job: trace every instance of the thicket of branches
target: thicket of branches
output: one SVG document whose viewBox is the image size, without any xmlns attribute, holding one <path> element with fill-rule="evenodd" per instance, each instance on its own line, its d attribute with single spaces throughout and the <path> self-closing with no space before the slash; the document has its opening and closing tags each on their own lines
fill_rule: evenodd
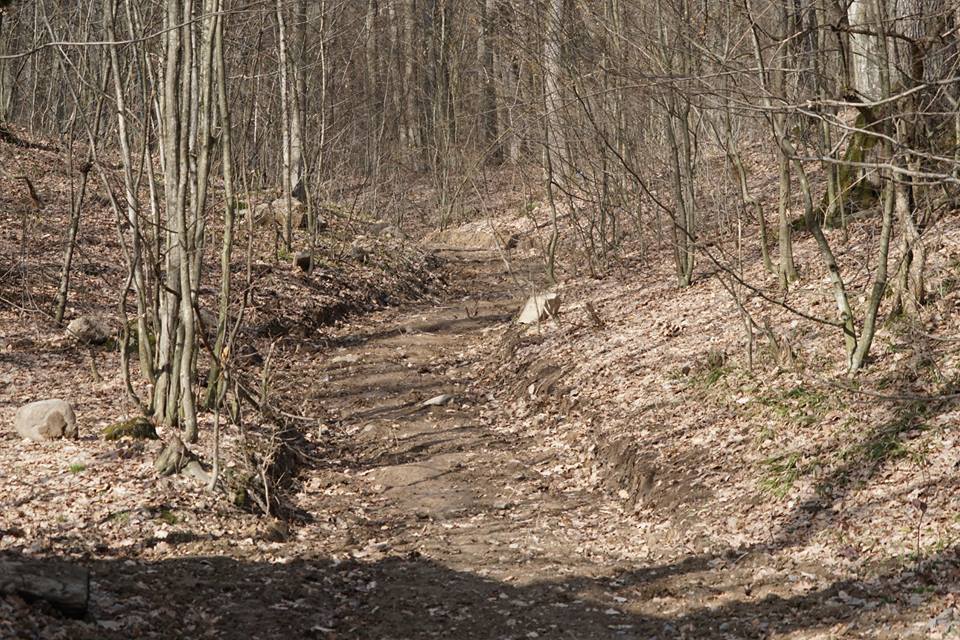
<svg viewBox="0 0 960 640">
<path fill-rule="evenodd" d="M 107 186 L 122 224 L 141 373 L 152 382 L 153 397 L 142 402 L 159 421 L 182 424 L 188 440 L 196 437 L 196 293 L 204 246 L 216 241 L 222 253 L 223 287 L 214 359 L 229 352 L 230 265 L 237 208 L 263 187 L 280 187 L 289 208 L 302 200 L 310 212 L 307 234 L 316 234 L 316 203 L 373 193 L 370 208 L 390 208 L 376 194 L 401 192 L 411 176 L 429 177 L 435 189 L 437 224 L 446 223 L 483 172 L 506 164 L 536 176 L 549 214 L 545 265 L 555 279 L 563 246 L 581 254 L 591 270 L 602 270 L 630 237 L 646 250 L 653 242 L 672 251 L 679 287 L 694 280 L 697 262 L 707 261 L 735 286 L 753 287 L 723 249 L 743 224 L 759 233 L 760 259 L 786 289 L 796 278 L 791 236 L 811 232 L 830 278 L 837 311 L 828 321 L 843 335 L 851 373 L 864 366 L 886 292 L 895 291 L 890 311 L 914 312 L 924 299 L 924 238 L 956 200 L 960 162 L 960 9 L 950 0 L 470 0 L 340 0 L 171 0 L 76 3 L 20 0 L 4 8 L 0 28 L 0 118 L 83 151 L 91 176 Z M 867 303 L 857 305 L 834 256 L 837 236 L 827 230 L 869 215 L 881 221 Z M 779 167 L 779 210 L 764 211 L 745 156 L 759 150 Z M 222 183 L 226 205 L 210 207 L 208 193 L 212 180 Z M 297 233 L 288 214 L 279 231 L 289 250 Z M 206 222 L 222 217 L 223 237 L 208 238 Z M 61 300 L 65 298 L 74 225 L 68 243 Z"/>
</svg>

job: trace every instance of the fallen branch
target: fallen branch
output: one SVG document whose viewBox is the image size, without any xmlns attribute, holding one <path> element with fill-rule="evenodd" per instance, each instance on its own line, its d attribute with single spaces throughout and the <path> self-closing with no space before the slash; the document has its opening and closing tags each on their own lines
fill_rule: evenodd
<svg viewBox="0 0 960 640">
<path fill-rule="evenodd" d="M 83 617 L 87 610 L 89 598 L 89 572 L 84 568 L 63 562 L 25 560 L 21 561 L 0 561 L 0 593 L 19 595 L 28 601 L 44 600 L 68 616 Z"/>
</svg>

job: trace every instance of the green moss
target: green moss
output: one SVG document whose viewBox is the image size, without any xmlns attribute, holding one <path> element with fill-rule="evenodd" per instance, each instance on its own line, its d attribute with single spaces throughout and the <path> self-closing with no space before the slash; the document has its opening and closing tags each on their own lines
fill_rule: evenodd
<svg viewBox="0 0 960 640">
<path fill-rule="evenodd" d="M 139 338 L 137 322 L 135 319 L 128 322 L 128 353 L 136 353 L 139 349 Z M 146 336 L 152 352 L 156 347 L 156 335 L 148 329 Z"/>
<path fill-rule="evenodd" d="M 74 463 L 69 466 L 68 469 L 70 473 L 75 474 L 82 472 L 86 469 L 86 465 L 79 463 Z"/>
<path fill-rule="evenodd" d="M 249 498 L 246 489 L 241 487 L 236 490 L 233 495 L 232 502 L 235 506 L 242 509 L 246 508 L 249 504 Z"/>
<path fill-rule="evenodd" d="M 778 417 L 796 426 L 809 426 L 817 423 L 823 418 L 830 407 L 830 398 L 818 391 L 809 389 L 801 385 L 789 389 L 781 395 L 764 397 L 758 400 L 759 404 L 769 408 Z"/>
<path fill-rule="evenodd" d="M 843 159 L 837 170 L 837 177 L 839 188 L 839 200 L 845 203 L 850 202 L 860 210 L 869 209 L 879 201 L 879 190 L 861 175 L 862 168 L 855 165 L 863 163 L 869 158 L 870 151 L 877 145 L 879 138 L 867 132 L 875 129 L 875 123 L 871 122 L 862 113 L 857 116 L 855 127 L 861 130 L 854 134 L 844 154 Z M 835 228 L 841 225 L 839 202 L 829 203 L 825 193 L 819 212 L 825 226 Z"/>
<path fill-rule="evenodd" d="M 115 423 L 106 427 L 103 432 L 104 439 L 108 441 L 114 441 L 126 437 L 134 439 L 159 439 L 154 426 L 146 417 L 139 416 L 131 419 Z"/>
<path fill-rule="evenodd" d="M 158 519 L 171 526 L 176 524 L 180 521 L 175 514 L 171 510 L 167 509 L 162 509 L 159 514 L 157 519 Z"/>
<path fill-rule="evenodd" d="M 768 458 L 762 464 L 765 470 L 764 475 L 759 484 L 763 492 L 778 498 L 783 498 L 791 491 L 797 479 L 801 477 L 811 465 L 801 465 L 802 456 L 798 451 Z"/>
<path fill-rule="evenodd" d="M 123 525 L 128 524 L 131 517 L 130 512 L 125 510 L 111 514 L 109 517 L 110 521 Z"/>
</svg>

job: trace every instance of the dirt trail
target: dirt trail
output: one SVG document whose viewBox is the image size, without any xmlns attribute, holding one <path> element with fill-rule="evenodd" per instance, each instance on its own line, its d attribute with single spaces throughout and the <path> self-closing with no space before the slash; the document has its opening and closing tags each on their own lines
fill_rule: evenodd
<svg viewBox="0 0 960 640">
<path fill-rule="evenodd" d="M 308 476 L 296 504 L 311 520 L 295 533 L 303 542 L 321 543 L 337 574 L 349 577 L 348 593 L 335 593 L 326 628 L 337 638 L 690 638 L 769 637 L 772 627 L 786 632 L 807 625 L 810 615 L 830 618 L 829 612 L 816 612 L 818 599 L 767 600 L 777 587 L 756 582 L 755 569 L 778 564 L 765 553 L 740 554 L 737 558 L 699 554 L 662 539 L 655 560 L 649 549 L 658 544 L 655 533 L 624 515 L 619 504 L 594 493 L 559 492 L 533 467 L 543 456 L 524 433 L 483 410 L 488 395 L 509 393 L 504 389 L 487 389 L 471 378 L 478 368 L 482 346 L 501 340 L 503 329 L 522 301 L 495 256 L 458 257 L 452 268 L 459 286 L 471 291 L 471 298 L 387 311 L 364 320 L 365 331 L 350 330 L 336 340 L 324 379 L 312 382 L 338 421 L 332 437 L 339 461 Z M 444 394 L 454 397 L 447 405 L 424 407 L 423 401 Z"/>
<path fill-rule="evenodd" d="M 495 255 L 460 256 L 454 259 L 455 284 L 471 291 L 470 298 L 390 311 L 371 317 L 364 333 L 351 332 L 336 340 L 326 377 L 317 390 L 338 422 L 335 439 L 345 464 L 324 470 L 307 480 L 296 506 L 314 518 L 297 533 L 300 539 L 333 535 L 340 547 L 331 549 L 332 557 L 346 556 L 374 585 L 347 609 L 335 628 L 344 637 L 395 638 L 444 637 L 496 638 L 515 637 L 630 637 L 631 624 L 611 608 L 617 601 L 589 603 L 583 593 L 600 587 L 599 577 L 610 573 L 610 564 L 585 552 L 578 510 L 596 507 L 594 495 L 552 495 L 540 475 L 529 470 L 534 461 L 522 435 L 495 423 L 483 410 L 488 391 L 472 384 L 481 346 L 498 340 L 522 301 Z M 440 395 L 453 397 L 440 406 L 423 406 L 423 402 Z"/>
</svg>

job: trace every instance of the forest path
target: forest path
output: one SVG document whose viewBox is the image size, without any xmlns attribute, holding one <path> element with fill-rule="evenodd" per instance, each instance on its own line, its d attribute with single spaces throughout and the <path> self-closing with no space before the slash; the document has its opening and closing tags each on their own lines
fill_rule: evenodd
<svg viewBox="0 0 960 640">
<path fill-rule="evenodd" d="M 499 344 L 505 323 L 511 322 L 524 298 L 495 253 L 464 252 L 449 257 L 453 289 L 470 292 L 470 296 L 390 310 L 360 320 L 363 328 L 351 327 L 335 340 L 325 378 L 314 382 L 338 424 L 334 438 L 343 464 L 319 470 L 305 482 L 296 506 L 313 519 L 297 533 L 301 539 L 334 536 L 333 556 L 346 555 L 376 585 L 341 611 L 347 619 L 336 622 L 338 632 L 372 638 L 462 637 L 467 638 L 548 637 L 598 638 L 631 636 L 632 626 L 610 608 L 615 601 L 591 604 L 578 600 L 612 569 L 606 559 L 593 557 L 582 548 L 585 525 L 576 512 L 593 507 L 594 495 L 552 495 L 538 473 L 531 472 L 533 451 L 522 434 L 503 428 L 482 410 L 489 391 L 473 379 L 485 345 Z M 424 407 L 424 400 L 450 395 L 448 403 Z"/>
<path fill-rule="evenodd" d="M 524 298 L 495 254 L 463 253 L 449 265 L 454 287 L 471 295 L 388 310 L 361 319 L 335 339 L 323 378 L 311 382 L 336 420 L 327 461 L 307 473 L 294 505 L 308 517 L 295 536 L 333 560 L 339 586 L 324 625 L 335 638 L 554 638 L 751 637 L 759 615 L 782 618 L 777 604 L 734 608 L 718 617 L 706 601 L 716 602 L 728 578 L 722 559 L 671 549 L 681 563 L 659 565 L 649 559 L 649 535 L 624 516 L 618 504 L 592 492 L 557 492 L 534 466 L 543 461 L 530 437 L 500 416 L 483 411 L 487 396 L 512 393 L 506 389 L 488 389 L 476 375 L 489 351 L 501 343 L 505 323 L 510 323 Z M 424 401 L 444 394 L 453 398 L 442 406 L 423 406 Z M 741 559 L 737 572 L 753 572 L 755 558 Z"/>
</svg>

